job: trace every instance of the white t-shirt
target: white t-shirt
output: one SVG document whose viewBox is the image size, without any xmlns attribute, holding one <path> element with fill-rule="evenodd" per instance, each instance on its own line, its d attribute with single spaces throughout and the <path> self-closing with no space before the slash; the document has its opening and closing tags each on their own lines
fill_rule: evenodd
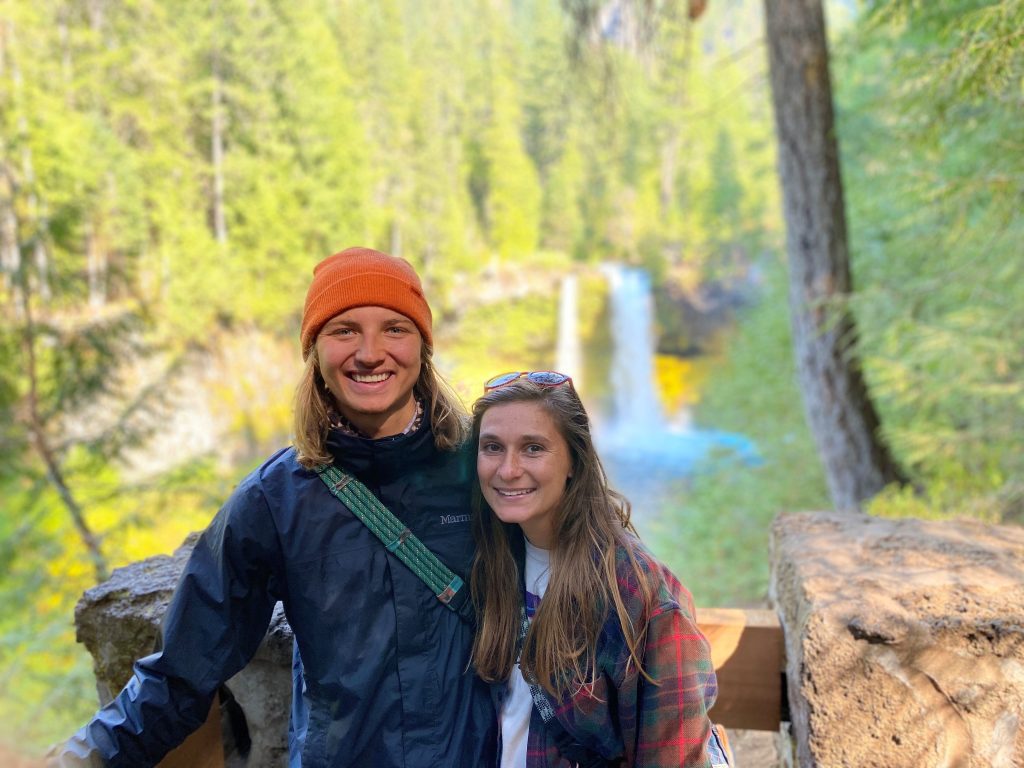
<svg viewBox="0 0 1024 768">
<path fill-rule="evenodd" d="M 530 689 L 522 674 L 517 662 L 508 683 L 508 691 L 500 715 L 502 743 L 501 768 L 525 768 L 530 720 L 534 704 Z M 527 616 L 531 621 L 548 584 L 550 567 L 549 551 L 535 547 L 524 538 L 526 545 L 525 567 L 526 607 Z"/>
</svg>

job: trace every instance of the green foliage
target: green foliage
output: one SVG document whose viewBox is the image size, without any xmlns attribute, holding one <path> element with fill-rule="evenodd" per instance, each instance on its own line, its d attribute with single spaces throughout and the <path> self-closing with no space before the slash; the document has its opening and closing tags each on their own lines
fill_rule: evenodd
<svg viewBox="0 0 1024 768">
<path fill-rule="evenodd" d="M 655 87 L 666 96 L 657 106 L 666 111 L 661 156 L 661 173 L 672 172 L 672 206 L 663 216 L 662 232 L 670 249 L 681 254 L 681 261 L 706 273 L 728 280 L 745 270 L 776 237 L 780 226 L 778 181 L 775 174 L 774 139 L 763 47 L 761 10 L 758 4 L 732 2 L 712 7 L 696 29 L 688 30 L 683 20 L 673 19 L 663 29 L 666 64 L 675 64 L 655 72 Z"/>
<path fill-rule="evenodd" d="M 833 62 L 856 284 L 853 306 L 860 328 L 859 350 L 882 409 L 885 434 L 914 473 L 917 487 L 887 489 L 869 506 L 871 514 L 942 519 L 966 515 L 993 522 L 1024 522 L 1023 468 L 1018 444 L 1024 418 L 1020 306 L 1024 305 L 1024 275 L 1018 247 L 1024 236 L 1024 153 L 1017 137 L 1022 101 L 1024 4 L 1018 1 L 936 3 L 883 2 L 845 31 Z M 762 303 L 742 317 L 738 336 L 730 342 L 727 364 L 710 376 L 696 419 L 752 436 L 765 460 L 755 468 L 712 467 L 677 489 L 680 501 L 665 505 L 657 548 L 692 587 L 699 604 L 756 603 L 763 600 L 768 574 L 767 531 L 777 512 L 822 508 L 829 500 L 814 447 L 804 423 L 792 369 L 784 288 L 778 268 L 769 266 Z M 727 209 L 738 196 L 705 195 L 704 204 Z"/>
<path fill-rule="evenodd" d="M 471 403 L 481 394 L 483 382 L 498 373 L 511 370 L 536 370 L 551 367 L 557 331 L 557 304 L 552 295 L 538 293 L 516 300 L 482 304 L 468 311 L 459 319 L 457 335 L 446 338 L 439 346 L 443 352 L 439 366 L 455 385 L 460 395 L 466 403 Z"/>
<path fill-rule="evenodd" d="M 5 513 L 0 516 L 0 603 L 6 608 L 0 615 L 0 705 L 0 743 L 16 742 L 19 749 L 40 748 L 72 733 L 97 707 L 91 659 L 83 647 L 76 643 L 72 617 L 77 597 L 94 583 L 92 572 L 80 552 L 78 542 L 67 536 L 66 512 L 54 492 L 24 476 L 0 484 Z M 105 532 L 105 545 L 115 567 L 157 552 L 169 552 L 181 543 L 188 532 L 202 528 L 231 487 L 227 479 L 215 472 L 209 463 L 193 462 L 158 480 L 132 482 L 82 450 L 69 460 L 77 470 L 97 473 L 83 498 L 99 528 Z"/>
<path fill-rule="evenodd" d="M 879 6 L 843 46 L 840 60 L 840 127 L 846 172 L 855 274 L 859 289 L 854 301 L 870 383 L 880 402 L 887 436 L 926 491 L 918 504 L 907 494 L 885 495 L 872 508 L 885 514 L 890 507 L 943 514 L 976 512 L 991 519 L 1012 512 L 1012 489 L 1024 472 L 1024 459 L 1017 448 L 1024 423 L 1024 327 L 1018 307 L 1024 306 L 1024 266 L 1019 255 L 1024 236 L 1024 150 L 1018 131 L 1022 106 L 1024 4 L 1018 0 L 964 1 L 944 4 L 893 3 Z"/>
<path fill-rule="evenodd" d="M 0 683 L 5 693 L 0 699 L 0 715 L 8 725 L 0 731 L 0 742 L 9 742 L 17 732 L 23 746 L 27 743 L 43 744 L 74 729 L 96 704 L 87 694 L 94 689 L 89 655 L 74 643 L 74 631 L 70 620 L 78 594 L 92 583 L 90 570 L 80 568 L 81 558 L 72 553 L 70 558 L 55 533 L 64 527 L 60 501 L 25 477 L 0 486 L 4 499 L 5 513 L 0 519 L 0 555 L 4 576 L 0 583 L 0 603 L 6 607 L 0 618 Z"/>
<path fill-rule="evenodd" d="M 523 124 L 522 101 L 513 63 L 523 58 L 512 35 L 509 20 L 503 19 L 497 6 L 485 10 L 486 29 L 490 30 L 489 39 L 482 41 L 485 66 L 490 72 L 485 120 L 480 141 L 482 158 L 486 169 L 488 199 L 484 215 L 494 250 L 506 259 L 524 256 L 535 250 L 539 242 L 541 190 L 537 168 L 525 149 L 522 130 Z"/>
</svg>

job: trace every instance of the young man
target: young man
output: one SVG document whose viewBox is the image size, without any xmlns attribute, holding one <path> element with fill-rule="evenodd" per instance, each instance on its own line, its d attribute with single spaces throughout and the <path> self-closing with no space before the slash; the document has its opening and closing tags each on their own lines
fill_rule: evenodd
<svg viewBox="0 0 1024 768">
<path fill-rule="evenodd" d="M 242 481 L 199 540 L 184 571 L 162 627 L 162 651 L 136 662 L 134 675 L 120 695 L 64 745 L 60 765 L 92 764 L 139 767 L 153 765 L 204 721 L 217 687 L 248 663 L 265 634 L 275 602 L 281 600 L 295 635 L 299 675 L 294 693 L 292 763 L 307 768 L 442 766 L 473 768 L 494 761 L 495 715 L 486 689 L 467 668 L 474 629 L 440 601 L 327 487 L 314 468 L 331 463 L 360 480 L 383 504 L 455 573 L 465 577 L 473 550 L 468 515 L 472 471 L 470 455 L 459 449 L 467 436 L 467 418 L 461 405 L 432 366 L 432 318 L 418 276 L 406 261 L 366 248 L 350 248 L 317 264 L 305 303 L 301 331 L 305 370 L 296 392 L 295 445 L 278 452 Z"/>
</svg>

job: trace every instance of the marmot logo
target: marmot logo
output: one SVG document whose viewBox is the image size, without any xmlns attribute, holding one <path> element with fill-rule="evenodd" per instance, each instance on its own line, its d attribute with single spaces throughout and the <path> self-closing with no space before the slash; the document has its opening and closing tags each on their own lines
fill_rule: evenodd
<svg viewBox="0 0 1024 768">
<path fill-rule="evenodd" d="M 460 523 L 466 523 L 470 521 L 470 515 L 466 514 L 460 515 L 444 515 L 440 516 L 440 524 L 445 525 Z"/>
</svg>

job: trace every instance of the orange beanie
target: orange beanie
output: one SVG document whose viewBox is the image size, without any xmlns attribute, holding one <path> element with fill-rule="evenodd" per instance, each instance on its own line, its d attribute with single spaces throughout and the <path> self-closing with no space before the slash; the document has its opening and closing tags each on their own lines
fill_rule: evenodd
<svg viewBox="0 0 1024 768">
<path fill-rule="evenodd" d="M 362 306 L 380 306 L 399 312 L 413 321 L 428 347 L 432 347 L 432 315 L 423 293 L 420 280 L 412 266 L 406 260 L 367 248 L 352 247 L 323 259 L 313 270 L 314 276 L 306 296 L 301 327 L 301 340 L 303 359 L 307 358 L 319 332 L 330 319 L 349 309 Z"/>
</svg>

